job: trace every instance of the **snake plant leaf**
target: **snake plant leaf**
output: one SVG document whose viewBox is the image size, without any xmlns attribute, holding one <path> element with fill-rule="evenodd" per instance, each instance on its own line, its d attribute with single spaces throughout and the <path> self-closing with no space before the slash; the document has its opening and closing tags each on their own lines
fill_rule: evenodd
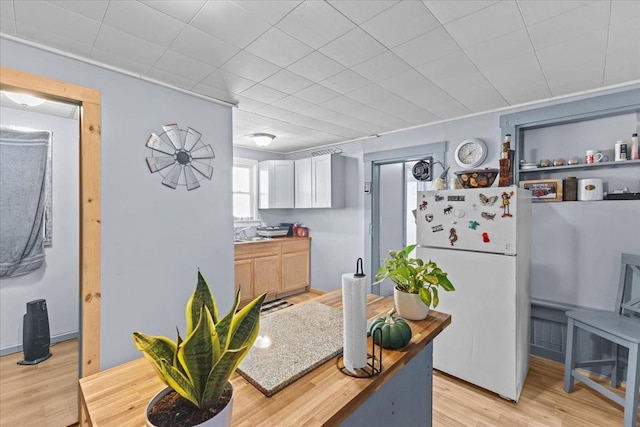
<svg viewBox="0 0 640 427">
<path fill-rule="evenodd" d="M 186 306 L 187 336 L 191 334 L 198 321 L 200 314 L 200 308 L 203 304 L 208 308 L 213 318 L 214 324 L 218 322 L 218 315 L 217 306 L 214 300 L 207 282 L 199 269 L 198 271 L 198 278 L 196 288 L 188 301 Z"/>
<path fill-rule="evenodd" d="M 169 362 L 163 359 L 161 362 L 162 364 L 162 368 L 167 372 L 167 385 L 175 391 L 181 396 L 186 399 L 197 407 L 202 409 L 202 403 L 195 388 L 188 378 L 177 369 L 169 364 Z"/>
<path fill-rule="evenodd" d="M 266 297 L 266 292 L 248 304 L 235 315 L 231 322 L 231 327 L 229 345 L 226 347 L 231 350 L 240 348 L 247 345 L 251 346 L 257 337 L 259 330 L 259 323 L 261 307 L 263 302 Z"/>
<path fill-rule="evenodd" d="M 226 316 L 219 321 L 216 325 L 216 329 L 219 338 L 221 351 L 223 352 L 227 350 L 228 346 L 231 328 L 231 323 L 234 316 L 238 309 L 240 301 L 240 290 L 237 290 L 235 300 L 232 308 Z"/>
<path fill-rule="evenodd" d="M 191 334 L 185 340 L 179 348 L 178 353 L 179 360 L 189 380 L 196 391 L 197 400 L 200 402 L 205 385 L 215 362 L 220 356 L 220 351 L 219 342 L 211 314 L 206 306 L 202 306 L 200 312 L 199 320 Z"/>
<path fill-rule="evenodd" d="M 214 405 L 223 393 L 224 386 L 241 361 L 248 352 L 251 346 L 245 346 L 235 350 L 227 350 L 213 368 L 207 382 L 202 400 L 204 406 Z"/>
<path fill-rule="evenodd" d="M 173 360 L 177 352 L 177 345 L 169 339 L 161 336 L 156 337 L 137 332 L 133 332 L 134 343 L 137 349 L 141 351 L 152 364 L 158 375 L 162 380 L 163 382 L 167 383 L 166 376 L 166 372 L 163 370 L 161 360 Z"/>
<path fill-rule="evenodd" d="M 133 336 L 136 347 L 150 360 L 160 379 L 191 403 L 202 409 L 213 408 L 222 394 L 226 383 L 255 342 L 259 329 L 259 318 L 260 310 L 266 294 L 259 296 L 241 310 L 237 311 L 240 299 L 240 293 L 236 293 L 236 299 L 233 307 L 228 314 L 218 322 L 217 306 L 207 283 L 199 270 L 196 289 L 188 301 L 186 310 L 187 333 L 184 342 L 178 330 L 176 344 L 164 337 L 153 337 L 135 332 Z"/>
</svg>

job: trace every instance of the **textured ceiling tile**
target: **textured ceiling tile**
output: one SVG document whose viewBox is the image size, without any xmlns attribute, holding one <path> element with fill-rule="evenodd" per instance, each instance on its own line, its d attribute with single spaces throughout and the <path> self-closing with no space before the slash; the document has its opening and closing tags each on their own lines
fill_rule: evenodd
<svg viewBox="0 0 640 427">
<path fill-rule="evenodd" d="M 192 86 L 199 82 L 214 71 L 214 68 L 210 65 L 196 60 L 177 52 L 171 50 L 167 50 L 154 65 L 154 69 L 161 70 L 179 76 L 187 78 L 193 81 Z"/>
<path fill-rule="evenodd" d="M 242 92 L 257 83 L 222 69 L 218 69 L 204 78 L 201 83 L 226 91 L 233 94 L 238 94 Z"/>
<path fill-rule="evenodd" d="M 286 68 L 295 73 L 313 81 L 316 82 L 323 80 L 345 69 L 345 67 L 341 65 L 317 51 L 315 51 Z"/>
<path fill-rule="evenodd" d="M 203 6 L 206 2 L 206 0 L 164 0 L 160 1 L 156 0 L 143 0 L 142 3 L 185 23 L 189 23 Z M 75 0 L 71 0 L 70 3 L 93 3 L 93 1 L 89 1 L 79 2 Z"/>
<path fill-rule="evenodd" d="M 423 0 L 423 2 L 429 9 L 434 16 L 438 19 L 440 23 L 445 24 L 468 15 L 491 5 L 497 2 L 497 0 L 459 0 L 455 1 L 447 0 L 439 0 L 433 1 Z"/>
<path fill-rule="evenodd" d="M 385 52 L 353 67 L 351 69 L 370 80 L 376 82 L 387 78 L 404 71 L 410 68 L 408 64 L 390 51 L 385 51 Z"/>
<path fill-rule="evenodd" d="M 586 6 L 578 8 L 572 10 L 534 25 L 529 26 L 529 32 L 534 46 L 536 50 L 545 48 L 552 45 L 573 39 L 584 37 L 601 29 L 609 27 L 610 9 L 610 2 L 595 1 Z"/>
<path fill-rule="evenodd" d="M 48 2 L 58 6 L 84 16 L 93 20 L 101 22 L 103 20 L 109 1 L 103 0 L 82 1 L 72 0 L 68 0 L 64 1 L 60 0 L 56 0 Z M 3 1 L 0 3 L 12 3 L 8 1 Z"/>
<path fill-rule="evenodd" d="M 282 67 L 285 67 L 311 53 L 313 49 L 274 27 L 272 27 L 245 48 L 245 50 L 259 57 Z"/>
<path fill-rule="evenodd" d="M 222 68 L 235 74 L 253 81 L 259 82 L 273 74 L 279 70 L 279 67 L 252 54 L 245 51 L 240 51 L 240 52 L 223 65 Z"/>
<path fill-rule="evenodd" d="M 163 46 L 169 46 L 176 38 L 185 27 L 185 23 L 138 2 L 118 1 L 110 3 L 104 18 L 103 23 L 144 40 Z"/>
<path fill-rule="evenodd" d="M 371 84 L 371 81 L 350 70 L 345 70 L 320 82 L 319 84 L 340 93 L 346 93 Z"/>
<path fill-rule="evenodd" d="M 87 58 L 91 58 L 92 45 L 84 44 L 74 39 L 71 39 L 44 31 L 39 27 L 35 27 L 22 23 L 20 26 L 20 32 L 19 36 L 41 44 L 55 48 L 65 52 L 81 56 Z"/>
<path fill-rule="evenodd" d="M 0 32 L 7 34 L 14 35 L 16 35 L 16 28 L 15 23 L 13 19 L 5 19 L 5 15 L 3 15 L 1 11 L 0 14 Z M 4 1 L 0 3 L 4 4 Z"/>
<path fill-rule="evenodd" d="M 270 24 L 244 9 L 229 1 L 215 0 L 217 1 L 208 1 L 205 5 L 191 22 L 191 25 L 218 38 L 241 48 L 245 47 L 268 29 Z"/>
<path fill-rule="evenodd" d="M 301 111 L 307 108 L 310 108 L 313 104 L 300 98 L 293 96 L 288 96 L 272 103 L 272 105 L 292 111 Z"/>
<path fill-rule="evenodd" d="M 386 48 L 366 33 L 361 28 L 354 28 L 354 29 L 336 39 L 319 49 L 324 54 L 339 63 L 347 67 L 351 67 L 367 60 L 386 51 Z"/>
<path fill-rule="evenodd" d="M 249 98 L 245 97 L 241 95 L 234 95 L 233 98 L 234 100 L 241 109 L 249 112 L 253 112 L 267 105 L 265 103 Z M 235 108 L 234 111 L 238 111 Z"/>
<path fill-rule="evenodd" d="M 295 93 L 295 96 L 302 99 L 315 104 L 321 103 L 340 95 L 339 93 L 318 84 L 315 84 Z"/>
<path fill-rule="evenodd" d="M 288 1 L 286 0 L 234 0 L 235 4 L 257 16 L 271 24 L 274 25 L 301 3 L 301 0 Z"/>
<path fill-rule="evenodd" d="M 491 40 L 479 43 L 464 49 L 465 52 L 474 63 L 480 67 L 500 63 L 507 67 L 513 62 L 517 56 L 527 52 L 533 52 L 533 47 L 526 30 L 522 29 L 506 35 L 495 38 Z"/>
<path fill-rule="evenodd" d="M 119 30 L 103 24 L 94 44 L 94 48 L 109 55 L 109 57 L 122 57 L 123 60 L 151 66 L 158 60 L 165 50 L 164 48 Z M 95 52 L 92 52 L 92 56 L 97 58 Z"/>
<path fill-rule="evenodd" d="M 297 7 L 277 24 L 277 27 L 315 49 L 317 49 L 352 29 L 356 26 L 348 19 L 335 9 L 325 2 L 315 1 L 307 1 Z"/>
<path fill-rule="evenodd" d="M 460 52 L 416 68 L 422 74 L 439 87 L 472 111 L 478 112 L 507 106 L 506 102 L 484 76 L 478 71 L 465 54 Z"/>
<path fill-rule="evenodd" d="M 242 92 L 241 95 L 255 100 L 269 104 L 279 99 L 284 98 L 287 94 L 268 87 L 261 84 L 257 84 Z"/>
<path fill-rule="evenodd" d="M 285 69 L 282 69 L 261 82 L 263 84 L 274 89 L 290 94 L 297 92 L 313 84 L 312 81 L 300 76 Z"/>
<path fill-rule="evenodd" d="M 532 25 L 563 14 L 574 9 L 580 8 L 593 2 L 595 0 L 589 0 L 585 1 L 581 0 L 538 0 L 534 1 L 518 1 L 519 6 L 525 21 L 528 26 Z"/>
<path fill-rule="evenodd" d="M 376 1 L 348 0 L 328 1 L 332 6 L 338 10 L 344 15 L 354 22 L 359 25 L 377 15 L 397 3 L 399 0 L 389 1 L 378 0 Z"/>
<path fill-rule="evenodd" d="M 585 90 L 591 87 L 596 87 L 602 84 L 604 72 L 607 38 L 607 29 L 601 30 L 589 33 L 583 37 L 576 38 L 541 49 L 536 52 L 553 95 L 556 96 Z"/>
<path fill-rule="evenodd" d="M 524 28 L 524 24 L 518 8 L 515 2 L 511 0 L 505 0 L 492 5 L 471 14 L 449 23 L 445 24 L 445 28 L 456 42 L 463 48 L 492 39 L 520 30 Z"/>
<path fill-rule="evenodd" d="M 630 52 L 640 52 L 640 27 L 637 22 L 640 22 L 640 2 L 631 2 L 616 2 L 612 4 L 611 17 L 611 23 L 607 48 L 604 84 L 609 85 L 640 79 L 640 54 L 630 54 Z"/>
<path fill-rule="evenodd" d="M 462 116 L 472 112 L 416 71 L 412 69 L 405 72 L 397 76 L 381 81 L 379 84 L 389 90 L 418 105 L 437 116 L 441 118 L 449 118 L 458 115 Z"/>
<path fill-rule="evenodd" d="M 231 58 L 241 50 L 237 47 L 232 45 L 206 33 L 196 28 L 187 26 L 184 30 L 171 45 L 171 49 L 182 53 L 185 55 L 216 67 L 220 66 Z"/>
<path fill-rule="evenodd" d="M 388 48 L 392 48 L 429 31 L 441 25 L 421 1 L 403 1 L 394 5 L 361 25 L 362 28 Z"/>
<path fill-rule="evenodd" d="M 522 52 L 512 57 L 480 66 L 480 70 L 483 74 L 507 101 L 511 105 L 528 102 L 538 99 L 544 99 L 552 97 L 534 51 Z"/>
<path fill-rule="evenodd" d="M 16 22 L 17 35 L 21 35 L 21 23 L 34 28 L 38 28 L 42 31 L 76 41 L 83 44 L 92 44 L 100 28 L 100 23 L 68 10 L 43 1 L 19 1 L 13 2 Z"/>
<path fill-rule="evenodd" d="M 443 27 L 437 27 L 431 31 L 407 42 L 393 48 L 393 52 L 410 65 L 414 67 L 427 63 L 451 54 L 461 49 Z"/>
</svg>

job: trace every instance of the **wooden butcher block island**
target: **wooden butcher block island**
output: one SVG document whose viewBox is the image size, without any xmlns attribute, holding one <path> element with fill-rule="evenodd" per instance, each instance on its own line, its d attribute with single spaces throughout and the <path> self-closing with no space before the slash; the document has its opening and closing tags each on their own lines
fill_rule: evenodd
<svg viewBox="0 0 640 427">
<path fill-rule="evenodd" d="M 232 425 L 243 427 L 395 425 L 431 425 L 432 407 L 432 340 L 451 323 L 450 315 L 431 310 L 428 318 L 422 321 L 409 321 L 413 335 L 410 345 L 398 351 L 383 350 L 381 373 L 373 378 L 356 378 L 345 375 L 337 369 L 334 357 L 268 398 L 238 374 L 234 374 L 232 381 L 235 391 Z M 164 387 L 147 359 L 141 358 L 79 380 L 84 404 L 92 426 L 140 427 L 145 425 L 145 409 L 152 396 Z M 368 318 L 381 317 L 393 307 L 393 299 L 368 294 Z M 310 300 L 342 310 L 341 289 Z"/>
</svg>

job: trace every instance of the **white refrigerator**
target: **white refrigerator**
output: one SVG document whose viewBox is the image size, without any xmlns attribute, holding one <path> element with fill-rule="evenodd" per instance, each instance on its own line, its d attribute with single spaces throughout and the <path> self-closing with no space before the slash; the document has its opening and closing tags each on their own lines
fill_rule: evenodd
<svg viewBox="0 0 640 427">
<path fill-rule="evenodd" d="M 452 322 L 434 342 L 434 368 L 498 394 L 505 399 L 518 401 L 529 367 L 530 313 L 531 192 L 512 186 L 477 189 L 430 191 L 418 192 L 418 207 L 416 211 L 417 233 L 417 256 L 425 260 L 432 259 L 447 273 L 456 290 L 440 293 L 440 302 L 436 310 L 451 314 Z"/>
</svg>

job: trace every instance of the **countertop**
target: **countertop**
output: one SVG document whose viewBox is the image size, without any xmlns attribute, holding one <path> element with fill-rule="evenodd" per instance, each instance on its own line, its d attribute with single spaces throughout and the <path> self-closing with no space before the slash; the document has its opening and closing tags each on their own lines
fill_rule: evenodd
<svg viewBox="0 0 640 427">
<path fill-rule="evenodd" d="M 243 427 L 294 425 L 299 426 L 337 426 L 398 372 L 423 349 L 445 328 L 451 323 L 451 316 L 431 309 L 428 318 L 421 321 L 407 321 L 411 327 L 413 335 L 410 345 L 398 351 L 383 350 L 383 371 L 373 378 L 359 379 L 342 374 L 336 367 L 336 357 L 329 360 L 271 397 L 267 397 L 236 373 L 232 378 L 235 391 L 232 425 Z M 143 426 L 145 409 L 152 396 L 164 387 L 149 362 L 142 357 L 127 363 L 81 379 L 80 384 L 83 402 L 94 427 L 102 426 L 137 427 Z M 393 299 L 368 294 L 368 318 L 382 316 L 393 307 Z M 342 290 L 336 290 L 311 300 L 342 309 Z"/>
<path fill-rule="evenodd" d="M 269 238 L 264 240 L 250 241 L 237 241 L 233 244 L 239 245 L 256 244 L 275 243 L 279 243 L 295 241 L 307 240 L 311 240 L 310 236 L 305 237 L 277 237 Z"/>
</svg>

